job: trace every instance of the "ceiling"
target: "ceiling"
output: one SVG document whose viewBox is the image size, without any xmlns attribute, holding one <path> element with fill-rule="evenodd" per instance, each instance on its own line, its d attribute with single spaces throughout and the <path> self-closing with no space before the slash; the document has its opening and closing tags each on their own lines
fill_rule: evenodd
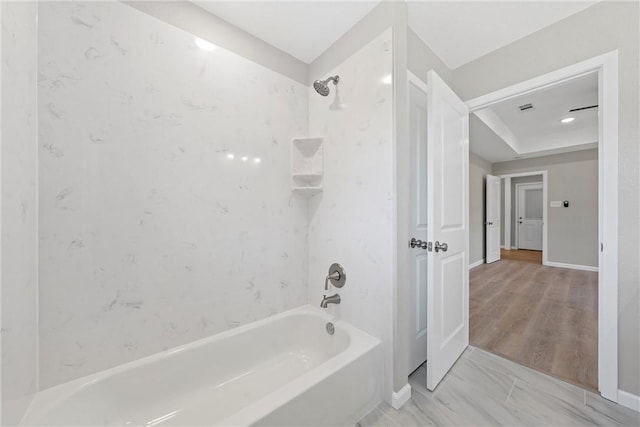
<svg viewBox="0 0 640 427">
<path fill-rule="evenodd" d="M 298 0 L 294 1 L 194 1 L 197 5 L 226 21 L 234 25 L 308 64 L 312 62 L 373 9 L 380 1 L 339 1 Z"/>
<path fill-rule="evenodd" d="M 589 7 L 596 2 L 591 0 L 571 1 L 422 1 L 408 0 L 408 23 L 416 33 L 450 68 L 454 69 L 481 56 Z M 323 0 L 239 1 L 202 0 L 194 2 L 202 8 L 308 64 L 314 60 L 374 8 L 381 0 Z"/>
<path fill-rule="evenodd" d="M 594 108 L 571 112 L 569 110 L 598 104 L 598 79 L 596 72 L 564 83 L 506 100 L 471 114 L 470 129 L 470 151 L 492 163 L 528 157 L 533 157 L 564 152 L 581 150 L 597 147 L 598 135 L 598 108 Z M 533 108 L 523 112 L 518 107 L 525 104 L 532 104 Z M 574 117 L 571 123 L 561 123 L 562 118 Z"/>
</svg>

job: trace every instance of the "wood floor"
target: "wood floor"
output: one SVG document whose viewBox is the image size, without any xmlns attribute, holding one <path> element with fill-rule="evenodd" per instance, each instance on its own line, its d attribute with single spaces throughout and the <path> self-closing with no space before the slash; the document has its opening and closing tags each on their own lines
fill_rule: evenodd
<svg viewBox="0 0 640 427">
<path fill-rule="evenodd" d="M 545 266 L 531 262 L 503 259 L 494 263 L 478 266 L 470 271 L 470 341 L 472 345 L 592 390 L 597 390 L 597 273 Z"/>
<path fill-rule="evenodd" d="M 640 413 L 613 403 L 596 394 L 476 348 L 469 347 L 433 392 L 426 390 L 426 370 L 424 365 L 408 378 L 412 389 L 411 398 L 399 411 L 384 403 L 380 404 L 360 420 L 356 427 L 379 426 L 593 426 L 640 426 Z"/>
<path fill-rule="evenodd" d="M 501 249 L 501 259 L 505 259 L 516 260 L 525 262 L 529 262 L 538 264 L 542 264 L 542 251 L 524 250 L 509 250 Z"/>
</svg>

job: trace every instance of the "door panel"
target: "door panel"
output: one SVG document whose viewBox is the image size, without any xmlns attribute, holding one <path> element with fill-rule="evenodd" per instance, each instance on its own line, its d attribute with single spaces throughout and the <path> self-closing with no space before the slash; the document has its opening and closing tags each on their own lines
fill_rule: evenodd
<svg viewBox="0 0 640 427">
<path fill-rule="evenodd" d="M 500 259 L 500 240 L 501 218 L 501 203 L 500 190 L 501 178 L 487 174 L 486 179 L 486 219 L 485 223 L 486 247 L 486 263 L 491 263 Z"/>
<path fill-rule="evenodd" d="M 411 167 L 411 228 L 412 237 L 423 241 L 427 241 L 427 92 L 410 82 L 409 88 L 410 146 L 412 162 Z M 411 252 L 411 294 L 413 299 L 410 314 L 411 334 L 409 364 L 410 372 L 418 368 L 427 358 L 427 282 L 428 260 L 427 252 L 421 248 L 413 248 Z"/>
<path fill-rule="evenodd" d="M 427 388 L 433 390 L 468 345 L 468 147 L 468 110 L 466 106 L 434 71 L 429 71 L 428 76 L 428 105 L 427 136 L 428 230 L 429 240 L 434 246 L 434 251 L 428 253 L 427 282 Z M 446 251 L 436 249 L 436 243 L 446 243 L 448 247 Z"/>
</svg>

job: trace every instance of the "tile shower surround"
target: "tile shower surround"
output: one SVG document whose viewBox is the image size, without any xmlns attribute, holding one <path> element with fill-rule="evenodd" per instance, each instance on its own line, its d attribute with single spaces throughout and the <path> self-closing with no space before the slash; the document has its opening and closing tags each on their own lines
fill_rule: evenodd
<svg viewBox="0 0 640 427">
<path fill-rule="evenodd" d="M 328 311 L 382 340 L 385 364 L 385 391 L 391 390 L 392 358 L 393 279 L 392 275 L 394 195 L 393 162 L 393 95 L 389 77 L 392 72 L 392 32 L 389 28 L 325 75 L 340 75 L 340 83 L 336 86 L 330 85 L 331 93 L 328 97 L 320 96 L 310 87 L 309 110 L 310 135 L 324 135 L 324 159 L 326 170 L 324 181 L 324 192 L 311 198 L 309 205 L 309 304 L 319 304 L 325 292 L 322 285 L 329 266 L 334 262 L 339 262 L 346 268 L 347 284 L 338 291 L 342 298 L 341 305 L 330 305 Z"/>
<path fill-rule="evenodd" d="M 37 79 L 36 60 L 36 3 L 18 2 L 2 2 L 0 6 L 2 21 L 2 54 L 1 73 L 2 81 L 1 136 L 2 142 L 0 158 L 2 162 L 2 264 L 0 268 L 2 275 L 1 301 L 2 323 L 1 337 L 2 343 L 2 419 L 0 423 L 4 425 L 15 425 L 37 389 L 37 195 L 36 86 Z"/>
<path fill-rule="evenodd" d="M 307 135 L 308 87 L 220 48 L 208 53 L 196 46 L 193 36 L 121 3 L 40 2 L 39 6 L 39 129 L 40 183 L 40 385 L 45 388 L 173 347 L 307 303 L 307 200 L 290 192 L 289 155 L 291 137 Z"/>
</svg>

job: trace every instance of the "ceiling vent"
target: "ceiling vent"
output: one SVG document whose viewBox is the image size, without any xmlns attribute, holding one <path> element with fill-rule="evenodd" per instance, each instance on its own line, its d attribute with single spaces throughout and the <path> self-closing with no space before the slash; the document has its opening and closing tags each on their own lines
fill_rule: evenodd
<svg viewBox="0 0 640 427">
<path fill-rule="evenodd" d="M 524 112 L 529 111 L 535 109 L 535 107 L 530 103 L 525 103 L 527 104 L 519 105 L 518 108 L 520 112 Z"/>
</svg>

